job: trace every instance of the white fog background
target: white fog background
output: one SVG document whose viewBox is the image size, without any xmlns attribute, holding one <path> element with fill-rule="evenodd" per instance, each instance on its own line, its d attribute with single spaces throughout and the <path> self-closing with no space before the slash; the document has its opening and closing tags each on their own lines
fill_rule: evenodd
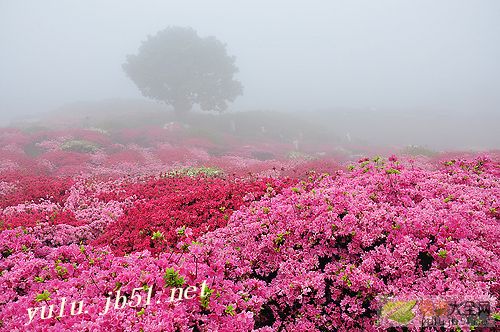
<svg viewBox="0 0 500 332">
<path fill-rule="evenodd" d="M 500 136 L 497 128 L 500 121 L 500 0 L 437 0 L 253 1 L 157 1 L 105 0 L 68 1 L 42 0 L 34 1 L 0 0 L 0 124 L 5 125 L 20 118 L 36 117 L 71 103 L 145 99 L 121 68 L 127 54 L 136 53 L 141 41 L 160 30 L 172 25 L 193 27 L 201 37 L 212 35 L 227 44 L 228 53 L 235 56 L 239 72 L 237 77 L 244 85 L 244 94 L 229 106 L 229 111 L 267 110 L 304 115 L 325 125 L 324 114 L 331 116 L 332 127 L 341 137 L 347 134 L 387 143 L 399 139 L 405 144 L 410 143 L 449 148 L 500 148 Z"/>
</svg>

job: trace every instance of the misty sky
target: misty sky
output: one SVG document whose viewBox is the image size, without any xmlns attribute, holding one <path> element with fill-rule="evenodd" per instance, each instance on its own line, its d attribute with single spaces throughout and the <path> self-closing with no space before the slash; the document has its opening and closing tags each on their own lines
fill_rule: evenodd
<svg viewBox="0 0 500 332">
<path fill-rule="evenodd" d="M 238 76 L 245 88 L 244 95 L 232 105 L 231 109 L 248 109 L 309 110 L 338 107 L 407 110 L 444 110 L 466 112 L 500 112 L 500 1 L 496 0 L 422 0 L 260 1 L 169 1 L 93 0 L 77 1 L 39 0 L 34 1 L 0 0 L 0 113 L 5 117 L 22 112 L 45 111 L 68 102 L 120 98 L 143 98 L 120 68 L 127 54 L 136 53 L 142 39 L 170 25 L 191 26 L 202 36 L 213 35 L 227 44 L 229 54 L 237 56 Z"/>
</svg>

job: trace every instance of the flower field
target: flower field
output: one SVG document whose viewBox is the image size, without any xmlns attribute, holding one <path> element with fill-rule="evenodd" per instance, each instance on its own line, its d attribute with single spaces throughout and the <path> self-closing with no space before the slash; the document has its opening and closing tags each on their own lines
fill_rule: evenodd
<svg viewBox="0 0 500 332">
<path fill-rule="evenodd" d="M 0 331 L 362 331 L 419 330 L 427 317 L 459 317 L 462 311 L 451 312 L 449 299 L 489 304 L 489 308 L 469 314 L 481 319 L 466 323 L 458 319 L 450 324 L 450 329 L 495 331 L 499 327 L 500 311 L 500 154 L 439 154 L 429 157 L 402 154 L 353 158 L 323 144 L 299 152 L 291 143 L 266 140 L 244 141 L 227 134 L 221 141 L 190 135 L 184 128 L 173 126 L 109 131 L 93 129 L 27 130 L 12 128 L 0 129 Z M 398 317 L 384 297 L 394 298 L 410 307 Z M 425 311 L 423 303 L 433 304 Z"/>
</svg>

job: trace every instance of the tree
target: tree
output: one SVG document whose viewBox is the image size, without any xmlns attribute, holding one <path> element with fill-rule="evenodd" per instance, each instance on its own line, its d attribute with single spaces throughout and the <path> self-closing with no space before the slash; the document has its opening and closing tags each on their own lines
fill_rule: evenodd
<svg viewBox="0 0 500 332">
<path fill-rule="evenodd" d="M 233 102 L 236 97 L 242 94 L 243 88 L 240 82 L 233 79 L 233 75 L 239 70 L 235 65 L 235 57 L 227 55 L 226 46 L 214 37 L 200 38 L 193 28 L 169 27 L 143 41 L 136 55 L 128 55 L 127 60 L 122 66 L 126 73 L 136 85 L 144 96 L 161 101 L 173 107 L 176 115 L 181 116 L 189 112 L 194 104 L 198 104 L 202 110 L 224 111 L 227 107 L 227 101 Z"/>
</svg>

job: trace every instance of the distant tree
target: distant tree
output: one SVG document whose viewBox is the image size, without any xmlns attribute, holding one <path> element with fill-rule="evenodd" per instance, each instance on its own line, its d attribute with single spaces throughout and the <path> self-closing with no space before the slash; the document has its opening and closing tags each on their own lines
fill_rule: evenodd
<svg viewBox="0 0 500 332">
<path fill-rule="evenodd" d="M 164 102 L 173 107 L 176 115 L 181 116 L 189 112 L 194 104 L 198 104 L 202 110 L 224 111 L 227 107 L 227 101 L 233 102 L 244 91 L 240 82 L 233 79 L 234 74 L 239 71 L 235 64 L 235 57 L 227 55 L 225 45 L 214 37 L 201 38 L 193 28 L 169 27 L 143 41 L 136 55 L 128 55 L 127 60 L 122 66 L 126 73 L 136 85 L 144 96 Z"/>
</svg>

